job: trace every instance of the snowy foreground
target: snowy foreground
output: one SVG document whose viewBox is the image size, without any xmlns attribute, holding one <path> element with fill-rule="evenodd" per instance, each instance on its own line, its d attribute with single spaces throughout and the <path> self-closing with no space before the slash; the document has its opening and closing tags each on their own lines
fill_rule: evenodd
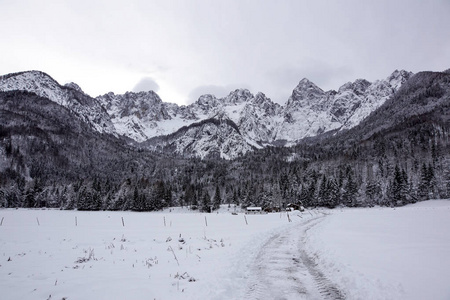
<svg viewBox="0 0 450 300">
<path fill-rule="evenodd" d="M 190 213 L 183 209 L 153 213 L 115 212 L 90 212 L 43 210 L 0 210 L 0 287 L 2 299 L 450 299 L 450 201 L 436 200 L 394 209 L 387 208 L 318 210 L 314 211 L 261 215 L 233 215 L 224 209 L 218 214 Z"/>
</svg>

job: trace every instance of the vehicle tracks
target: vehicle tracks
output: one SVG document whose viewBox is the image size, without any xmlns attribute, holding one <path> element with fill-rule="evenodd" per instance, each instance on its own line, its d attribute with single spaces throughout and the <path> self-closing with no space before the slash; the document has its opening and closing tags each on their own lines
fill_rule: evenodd
<svg viewBox="0 0 450 300">
<path fill-rule="evenodd" d="M 268 239 L 260 249 L 251 267 L 250 274 L 247 281 L 247 286 L 245 294 L 245 299 L 263 300 L 268 299 L 280 300 L 301 299 L 321 299 L 334 300 L 345 299 L 345 295 L 321 270 L 315 261 L 315 258 L 309 255 L 304 248 L 308 230 L 322 221 L 325 215 L 323 215 L 302 222 L 285 231 L 275 234 Z"/>
</svg>

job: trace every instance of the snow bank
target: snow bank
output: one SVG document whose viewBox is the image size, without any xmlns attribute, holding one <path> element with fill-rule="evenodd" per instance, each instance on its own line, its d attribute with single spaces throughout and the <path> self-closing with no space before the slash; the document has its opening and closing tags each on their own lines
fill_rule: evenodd
<svg viewBox="0 0 450 300">
<path fill-rule="evenodd" d="M 381 208 L 333 210 L 331 215 L 308 232 L 308 241 L 306 245 L 309 252 L 314 254 L 318 262 L 329 277 L 343 289 L 349 299 L 450 299 L 450 200 L 434 200 L 419 203 L 400 208 Z"/>
</svg>

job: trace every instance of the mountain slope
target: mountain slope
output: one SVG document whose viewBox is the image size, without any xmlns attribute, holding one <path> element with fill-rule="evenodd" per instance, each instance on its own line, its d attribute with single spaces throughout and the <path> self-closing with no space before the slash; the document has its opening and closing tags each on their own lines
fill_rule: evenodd
<svg viewBox="0 0 450 300">
<path fill-rule="evenodd" d="M 396 92 L 399 88 L 412 74 L 405 71 L 394 71 L 388 78 L 371 83 L 363 79 L 359 79 L 352 83 L 347 83 L 340 87 L 337 92 L 333 91 L 324 92 L 318 87 L 307 79 L 303 79 L 294 90 L 283 111 L 284 119 L 280 125 L 275 138 L 283 140 L 294 142 L 306 137 L 314 136 L 328 131 L 348 129 L 357 125 L 372 112 L 382 105 L 386 100 Z"/>
<path fill-rule="evenodd" d="M 186 126 L 171 134 L 166 136 L 156 137 L 148 140 L 144 144 L 151 149 L 166 153 L 171 153 L 189 157 L 192 156 L 203 158 L 213 158 L 234 159 L 247 153 L 254 150 L 255 146 L 251 146 L 249 142 L 245 140 L 236 124 L 231 119 L 216 116 L 218 117 L 208 119 Z"/>
<path fill-rule="evenodd" d="M 1 151 L 2 169 L 9 168 L 16 172 L 24 174 L 29 178 L 39 177 L 44 180 L 63 182 L 72 182 L 78 178 L 87 178 L 92 176 L 103 177 L 116 176 L 120 178 L 130 170 L 129 164 L 134 160 L 140 161 L 139 165 L 143 167 L 148 164 L 142 158 L 138 158 L 138 151 L 127 145 L 121 140 L 111 135 L 100 134 L 83 121 L 77 117 L 75 112 L 52 101 L 32 93 L 20 91 L 12 91 L 8 92 L 0 92 L 0 130 L 3 143 L 7 143 L 11 150 L 9 154 Z"/>
<path fill-rule="evenodd" d="M 450 72 L 421 72 L 414 75 L 399 88 L 397 92 L 382 105 L 374 111 L 358 125 L 333 136 L 326 134 L 303 140 L 298 147 L 303 148 L 314 149 L 313 153 L 308 153 L 307 157 L 315 157 L 335 159 L 343 154 L 352 157 L 361 157 L 368 158 L 383 153 L 389 149 L 396 155 L 408 158 L 427 157 L 432 153 L 431 149 L 441 144 L 448 144 L 440 141 L 448 136 L 450 125 Z M 417 159 L 414 164 L 420 163 Z"/>
<path fill-rule="evenodd" d="M 72 83 L 65 86 L 59 85 L 55 80 L 45 73 L 37 71 L 31 71 L 27 72 L 15 73 L 0 77 L 0 91 L 12 91 L 16 90 L 32 92 L 42 97 L 46 98 L 67 108 L 77 113 L 77 117 L 89 124 L 97 131 L 103 133 L 115 134 L 115 130 L 108 114 L 101 104 L 96 100 L 85 94 L 76 84 Z"/>
</svg>

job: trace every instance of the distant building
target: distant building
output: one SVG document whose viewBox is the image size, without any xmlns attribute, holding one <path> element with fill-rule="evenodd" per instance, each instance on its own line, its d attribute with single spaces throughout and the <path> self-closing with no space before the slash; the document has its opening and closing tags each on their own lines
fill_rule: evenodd
<svg viewBox="0 0 450 300">
<path fill-rule="evenodd" d="M 246 214 L 266 214 L 266 212 L 262 210 L 262 207 L 247 207 L 246 212 Z"/>
<path fill-rule="evenodd" d="M 291 203 L 287 205 L 287 209 L 285 210 L 293 211 L 295 210 L 304 211 L 304 207 L 298 204 L 295 204 Z"/>
</svg>

